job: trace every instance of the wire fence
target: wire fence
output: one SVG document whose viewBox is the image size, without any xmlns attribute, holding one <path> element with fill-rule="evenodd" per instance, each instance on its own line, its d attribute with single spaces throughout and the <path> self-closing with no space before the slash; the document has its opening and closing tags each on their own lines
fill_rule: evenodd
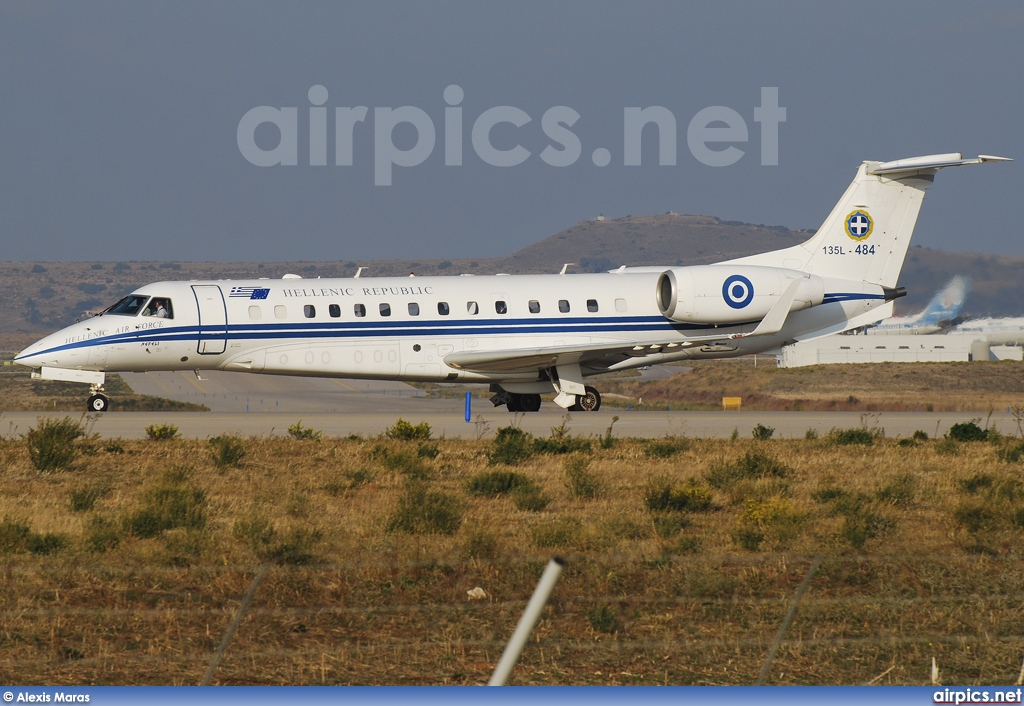
<svg viewBox="0 0 1024 706">
<path fill-rule="evenodd" d="M 484 683 L 519 618 L 543 566 L 541 558 L 527 557 L 505 561 L 381 562 L 259 566 L 121 567 L 9 564 L 0 575 L 0 673 L 13 683 Z M 956 683 L 1018 682 L 1024 647 L 1024 570 L 1015 559 L 987 556 L 765 556 L 569 557 L 566 571 L 512 678 L 515 683 L 930 683 L 930 662 L 934 657 L 945 677 Z M 479 586 L 485 597 L 474 601 L 468 593 Z"/>
</svg>

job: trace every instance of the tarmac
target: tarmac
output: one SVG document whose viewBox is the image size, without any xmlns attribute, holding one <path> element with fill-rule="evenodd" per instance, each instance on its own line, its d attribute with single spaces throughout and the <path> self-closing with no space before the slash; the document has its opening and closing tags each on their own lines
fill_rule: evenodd
<svg viewBox="0 0 1024 706">
<path fill-rule="evenodd" d="M 515 425 L 537 436 L 547 436 L 565 420 L 571 433 L 583 436 L 603 436 L 611 425 L 615 437 L 654 438 L 683 435 L 693 438 L 750 438 L 756 424 L 774 428 L 773 438 L 804 438 L 809 429 L 823 435 L 833 428 L 882 428 L 887 437 L 909 437 L 918 429 L 933 437 L 943 435 L 952 424 L 978 419 L 978 413 L 881 412 L 657 411 L 634 407 L 624 408 L 605 404 L 598 413 L 566 412 L 549 402 L 538 413 L 512 414 L 490 403 L 486 386 L 475 386 L 468 422 L 464 397 L 436 397 L 405 383 L 203 371 L 198 379 L 192 372 L 129 373 L 121 375 L 136 393 L 204 404 L 210 412 L 110 412 L 86 416 L 90 431 L 104 438 L 146 438 L 145 427 L 151 424 L 172 424 L 183 437 L 201 439 L 224 434 L 252 437 L 287 435 L 288 427 L 300 421 L 304 427 L 322 430 L 327 437 L 371 437 L 382 434 L 400 417 L 412 423 L 430 423 L 434 438 L 491 438 L 499 427 Z M 15 438 L 37 424 L 40 412 L 5 412 L 0 415 L 0 437 Z M 982 420 L 1008 435 L 1020 435 L 1017 421 L 1007 409 Z M 656 366 L 641 373 L 655 377 L 670 376 L 682 370 Z M 110 405 L 116 411 L 116 395 Z"/>
</svg>

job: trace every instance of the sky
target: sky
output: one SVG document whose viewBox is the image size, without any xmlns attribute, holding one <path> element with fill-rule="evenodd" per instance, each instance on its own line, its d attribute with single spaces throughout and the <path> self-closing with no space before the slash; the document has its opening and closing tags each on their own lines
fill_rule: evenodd
<svg viewBox="0 0 1024 706">
<path fill-rule="evenodd" d="M 504 256 L 588 218 L 679 212 L 802 229 L 820 226 L 862 162 L 956 151 L 1024 158 L 1024 5 L 1017 0 L 985 2 L 533 2 L 27 2 L 6 0 L 0 14 L 0 260 L 354 261 L 393 257 L 438 258 Z M 919 218 L 914 244 L 957 251 L 1024 255 L 1018 206 L 1024 184 L 1024 162 L 942 171 Z M 643 127 L 639 152 L 626 146 L 637 131 L 628 110 L 654 107 L 675 120 L 675 130 Z M 775 90 L 785 119 L 763 99 Z"/>
</svg>

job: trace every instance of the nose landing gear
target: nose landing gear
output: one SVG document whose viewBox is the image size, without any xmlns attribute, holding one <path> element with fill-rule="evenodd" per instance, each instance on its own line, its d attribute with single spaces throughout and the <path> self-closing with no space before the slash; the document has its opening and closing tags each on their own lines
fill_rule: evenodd
<svg viewBox="0 0 1024 706">
<path fill-rule="evenodd" d="M 103 389 L 102 385 L 92 385 L 90 390 L 91 394 L 87 401 L 87 412 L 104 412 L 108 410 L 109 404 L 109 399 L 103 393 Z"/>
</svg>

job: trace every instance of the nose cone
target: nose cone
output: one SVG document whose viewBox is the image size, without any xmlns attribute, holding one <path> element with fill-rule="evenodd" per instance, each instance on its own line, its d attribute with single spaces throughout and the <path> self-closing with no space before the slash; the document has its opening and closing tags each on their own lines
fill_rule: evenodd
<svg viewBox="0 0 1024 706">
<path fill-rule="evenodd" d="M 15 356 L 13 362 L 27 367 L 38 368 L 45 364 L 51 365 L 57 362 L 57 352 L 53 350 L 59 345 L 58 339 L 59 333 L 46 337 L 29 346 Z"/>
</svg>

